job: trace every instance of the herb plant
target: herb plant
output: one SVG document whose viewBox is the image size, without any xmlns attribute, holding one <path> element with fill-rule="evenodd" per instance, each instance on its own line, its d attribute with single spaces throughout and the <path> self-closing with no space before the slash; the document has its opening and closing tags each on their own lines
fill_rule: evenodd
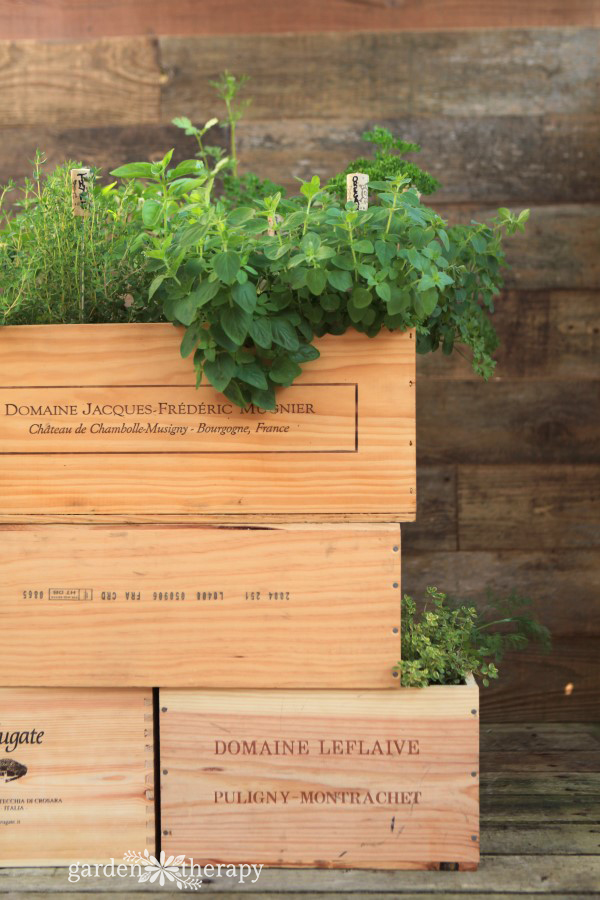
<svg viewBox="0 0 600 900">
<path fill-rule="evenodd" d="M 522 649 L 533 640 L 549 651 L 551 644 L 548 629 L 533 619 L 527 612 L 530 601 L 513 593 L 504 598 L 488 597 L 488 602 L 482 610 L 450 601 L 446 595 L 429 586 L 424 605 L 419 610 L 414 600 L 405 594 L 402 603 L 401 642 L 402 659 L 397 668 L 403 687 L 423 687 L 433 684 L 461 684 L 469 673 L 481 677 L 484 686 L 488 686 L 491 679 L 498 678 L 498 665 L 507 651 Z"/>
<path fill-rule="evenodd" d="M 70 170 L 79 164 L 69 162 L 44 176 L 44 157 L 38 151 L 34 163 L 33 177 L 26 180 L 16 204 L 17 216 L 3 210 L 3 205 L 15 185 L 9 184 L 0 193 L 0 324 L 27 324 L 42 321 L 48 323 L 151 320 L 161 315 L 155 304 L 148 302 L 149 277 L 145 258 L 140 254 L 132 254 L 131 248 L 140 230 L 135 220 L 138 201 L 131 188 L 116 189 L 115 183 L 101 188 L 92 172 L 89 194 L 89 215 L 85 218 L 74 217 L 71 208 L 71 185 Z"/>
<path fill-rule="evenodd" d="M 231 209 L 202 186 L 208 175 L 197 170 L 192 192 L 184 181 L 196 161 L 187 160 L 171 171 L 164 165 L 139 163 L 117 169 L 113 176 L 144 176 L 146 194 L 153 192 L 155 216 L 146 217 L 145 250 L 155 274 L 149 296 L 160 299 L 167 319 L 186 328 L 181 347 L 182 356 L 192 356 L 199 384 L 203 377 L 241 408 L 251 403 L 266 409 L 274 409 L 276 387 L 289 385 L 300 375 L 302 364 L 319 356 L 313 338 L 327 334 L 341 335 L 350 327 L 373 337 L 383 328 L 396 330 L 416 329 L 418 351 L 425 352 L 441 347 L 448 354 L 457 342 L 471 348 L 474 371 L 488 377 L 495 367 L 491 355 L 498 341 L 488 318 L 501 285 L 502 235 L 522 228 L 525 216 L 516 217 L 504 209 L 490 225 L 448 226 L 435 211 L 423 205 L 404 174 L 371 185 L 377 203 L 362 212 L 321 188 L 318 176 L 300 186 L 300 197 L 285 199 L 278 193 Z"/>
</svg>

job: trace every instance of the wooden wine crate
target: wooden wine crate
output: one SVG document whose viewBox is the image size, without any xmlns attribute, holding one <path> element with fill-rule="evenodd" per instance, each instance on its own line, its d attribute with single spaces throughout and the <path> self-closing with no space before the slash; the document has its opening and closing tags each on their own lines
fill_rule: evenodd
<svg viewBox="0 0 600 900">
<path fill-rule="evenodd" d="M 467 685 L 389 691 L 207 692 L 164 690 L 160 693 L 161 844 L 167 853 L 186 853 L 197 862 L 242 861 L 278 867 L 437 868 L 444 864 L 458 864 L 460 868 L 475 868 L 479 858 L 478 753 L 478 688 L 471 679 Z"/>
<path fill-rule="evenodd" d="M 0 688 L 0 866 L 41 866 L 64 865 L 76 862 L 97 863 L 122 862 L 126 850 L 154 850 L 153 762 L 153 723 L 151 690 L 93 690 L 30 688 Z"/>
<path fill-rule="evenodd" d="M 394 687 L 393 669 L 400 655 L 400 530 L 398 525 L 313 525 L 251 527 L 178 526 L 0 525 L 0 655 L 4 685 L 219 687 Z"/>
<path fill-rule="evenodd" d="M 58 515 L 81 521 L 98 513 L 122 521 L 186 515 L 197 521 L 397 521 L 414 519 L 416 506 L 415 447 L 415 333 L 383 333 L 373 340 L 354 332 L 319 340 L 320 358 L 305 365 L 299 382 L 279 392 L 276 413 L 252 408 L 241 411 L 205 383 L 196 390 L 191 362 L 180 357 L 181 331 L 165 324 L 9 326 L 0 330 L 0 518 L 13 522 Z"/>
</svg>

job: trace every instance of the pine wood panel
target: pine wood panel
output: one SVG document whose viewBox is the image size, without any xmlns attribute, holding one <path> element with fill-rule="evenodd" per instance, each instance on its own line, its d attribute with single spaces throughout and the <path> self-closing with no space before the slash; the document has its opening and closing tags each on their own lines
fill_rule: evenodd
<svg viewBox="0 0 600 900">
<path fill-rule="evenodd" d="M 105 38 L 90 42 L 69 43 L 36 41 L 0 41 L 0 77 L 2 84 L 2 111 L 0 116 L 1 126 L 28 125 L 38 127 L 42 125 L 79 126 L 103 123 L 120 124 L 159 122 L 160 86 L 163 80 L 157 60 L 155 43 L 146 37 L 134 38 Z"/>
<path fill-rule="evenodd" d="M 532 0 L 525 6 L 515 0 L 506 0 L 500 5 L 467 0 L 411 0 L 398 5 L 379 0 L 372 0 L 367 4 L 357 4 L 347 0 L 331 0 L 326 4 L 313 0 L 303 3 L 301 18 L 292 0 L 258 0 L 250 4 L 237 0 L 229 0 L 225 3 L 214 0 L 203 0 L 200 9 L 197 0 L 173 0 L 168 6 L 159 0 L 97 1 L 91 4 L 84 0 L 46 0 L 41 4 L 32 0 L 20 0 L 18 5 L 8 2 L 0 4 L 0 33 L 9 39 L 22 38 L 52 39 L 97 37 L 106 35 L 171 34 L 258 34 L 271 33 L 407 29 L 437 29 L 595 25 L 600 24 L 600 17 L 596 0 L 576 0 L 567 4 L 552 3 L 547 0 Z"/>
<path fill-rule="evenodd" d="M 478 690 L 475 685 L 381 692 L 214 692 L 160 691 L 162 831 L 164 851 L 186 853 L 198 861 L 251 860 L 274 866 L 311 866 L 331 868 L 427 868 L 448 860 L 472 867 L 478 862 Z M 336 804 L 319 800 L 329 795 L 338 797 Z"/>
<path fill-rule="evenodd" d="M 462 466 L 459 470 L 458 490 L 459 548 L 465 550 L 569 550 L 575 548 L 597 547 L 600 541 L 600 524 L 598 520 L 597 507 L 600 491 L 600 465 L 533 466 L 529 465 L 491 465 L 487 466 Z"/>
<path fill-rule="evenodd" d="M 193 368 L 179 353 L 180 334 L 170 325 L 8 326 L 2 330 L 0 366 L 0 448 L 3 453 L 0 511 L 4 514 L 166 514 L 268 519 L 279 514 L 312 521 L 312 517 L 402 520 L 414 517 L 415 499 L 414 383 L 415 353 L 413 334 L 380 334 L 376 343 L 355 332 L 321 340 L 322 358 L 306 365 L 299 384 L 279 393 L 280 413 L 241 413 L 207 385 L 195 390 Z M 174 434 L 108 433 L 102 455 L 93 428 L 146 428 L 146 424 L 188 430 Z M 76 406 L 68 415 L 21 415 L 13 410 L 36 410 L 40 404 Z M 41 426 L 74 428 L 71 435 L 28 432 Z M 199 429 L 244 428 L 247 434 L 196 433 Z M 107 404 L 131 404 L 124 416 L 103 407 Z M 267 430 L 284 427 L 289 432 L 272 434 Z M 260 451 L 253 435 L 261 435 Z M 132 408 L 148 405 L 152 412 Z M 99 401 L 103 415 L 94 414 Z M 74 439 L 67 451 L 66 438 Z"/>
<path fill-rule="evenodd" d="M 2 684 L 80 686 L 265 687 L 372 688 L 396 686 L 393 670 L 400 656 L 400 546 L 398 525 L 340 526 L 264 528 L 156 527 L 33 526 L 0 528 L 0 657 L 3 661 Z"/>
<path fill-rule="evenodd" d="M 422 145 L 423 151 L 413 158 L 440 180 L 442 188 L 428 201 L 435 207 L 439 202 L 541 205 L 551 203 L 587 203 L 600 200 L 600 173 L 596 164 L 600 122 L 597 116 L 578 115 L 464 116 L 401 116 L 398 110 L 393 118 L 379 121 L 396 134 Z M 316 173 L 324 180 L 345 168 L 349 161 L 365 154 L 367 147 L 360 135 L 374 124 L 372 117 L 359 121 L 337 118 L 328 120 L 286 118 L 259 122 L 241 120 L 237 132 L 241 171 L 253 171 L 287 187 L 293 193 L 299 188 L 295 176 L 309 179 Z M 174 161 L 190 157 L 196 150 L 195 142 L 172 125 L 111 125 L 82 127 L 20 126 L 4 131 L 0 164 L 0 183 L 30 174 L 30 162 L 38 146 L 45 150 L 50 167 L 71 158 L 98 166 L 106 173 L 128 161 L 162 158 L 169 149 L 175 148 Z M 211 132 L 210 143 L 225 145 L 226 134 L 217 128 Z M 211 108 L 218 112 L 218 103 L 212 102 Z M 542 154 L 546 165 L 538 164 Z"/>
<path fill-rule="evenodd" d="M 159 37 L 160 62 L 168 78 L 163 88 L 161 113 L 164 123 L 181 114 L 205 121 L 215 104 L 209 82 L 235 58 L 237 71 L 251 75 L 252 104 L 247 114 L 248 120 L 339 118 L 376 121 L 400 115 L 473 116 L 564 114 L 598 115 L 596 84 L 600 63 L 600 31 L 584 28 L 564 30 L 535 29 L 487 31 L 331 34 L 303 34 L 176 37 Z M 273 72 L 277 72 L 277 91 L 273 90 Z"/>
<path fill-rule="evenodd" d="M 109 863 L 112 856 L 118 862 L 128 848 L 153 851 L 154 838 L 152 696 L 148 690 L 57 690 L 1 687 L 0 692 L 0 730 L 3 742 L 0 746 L 0 866 L 43 866 L 66 865 L 75 861 Z M 7 736 L 19 735 L 19 746 L 5 745 Z"/>
</svg>

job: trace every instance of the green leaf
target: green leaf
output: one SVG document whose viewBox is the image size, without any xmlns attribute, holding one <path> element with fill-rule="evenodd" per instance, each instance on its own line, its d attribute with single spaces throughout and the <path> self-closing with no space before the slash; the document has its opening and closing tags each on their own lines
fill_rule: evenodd
<svg viewBox="0 0 600 900">
<path fill-rule="evenodd" d="M 210 281 L 206 280 L 199 283 L 198 287 L 190 294 L 196 309 L 199 309 L 215 297 L 221 288 L 221 286 L 218 281 Z"/>
<path fill-rule="evenodd" d="M 228 214 L 227 219 L 230 225 L 235 226 L 241 225 L 255 217 L 256 213 L 252 207 L 237 207 Z"/>
<path fill-rule="evenodd" d="M 475 233 L 470 235 L 470 241 L 473 247 L 477 253 L 483 253 L 486 248 L 486 242 L 484 238 L 479 234 Z"/>
<path fill-rule="evenodd" d="M 201 335 L 202 328 L 198 323 L 187 328 L 181 342 L 180 351 L 182 358 L 185 358 L 191 354 L 195 349 Z"/>
<path fill-rule="evenodd" d="M 175 301 L 172 306 L 172 311 L 179 322 L 187 326 L 191 325 L 195 318 L 198 306 L 195 304 L 192 294 Z"/>
<path fill-rule="evenodd" d="M 298 350 L 290 353 L 290 359 L 297 363 L 301 363 L 314 360 L 320 357 L 320 353 L 317 348 L 309 344 L 301 344 Z"/>
<path fill-rule="evenodd" d="M 169 173 L 169 177 L 173 179 L 192 174 L 201 174 L 204 170 L 204 165 L 199 159 L 189 159 L 181 162 Z"/>
<path fill-rule="evenodd" d="M 271 320 L 273 340 L 278 344 L 288 350 L 293 351 L 297 350 L 299 346 L 299 340 L 296 332 L 294 328 L 287 319 L 281 318 L 276 318 Z"/>
<path fill-rule="evenodd" d="M 378 240 L 375 243 L 375 252 L 379 261 L 382 266 L 387 266 L 395 258 L 396 252 L 395 246 L 389 242 Z"/>
<path fill-rule="evenodd" d="M 235 372 L 236 366 L 234 361 L 228 353 L 222 352 L 216 355 L 214 362 L 206 361 L 204 365 L 204 372 L 207 378 L 216 390 L 222 392 L 228 385 Z"/>
<path fill-rule="evenodd" d="M 145 226 L 151 228 L 155 226 L 160 219 L 162 211 L 162 203 L 153 199 L 146 199 L 142 208 L 142 219 Z"/>
<path fill-rule="evenodd" d="M 152 163 L 142 162 L 130 163 L 111 171 L 110 174 L 116 177 L 127 178 L 152 178 L 153 174 L 153 167 Z"/>
<path fill-rule="evenodd" d="M 364 240 L 355 241 L 354 246 L 355 251 L 361 253 L 366 253 L 370 254 L 374 252 L 374 248 L 372 242 L 369 240 L 362 239 Z"/>
<path fill-rule="evenodd" d="M 256 407 L 267 410 L 275 410 L 276 406 L 276 397 L 273 389 L 264 390 L 253 388 L 251 391 L 251 398 L 252 402 Z"/>
<path fill-rule="evenodd" d="M 311 232 L 306 233 L 301 240 L 301 246 L 304 253 L 308 255 L 311 254 L 315 255 L 321 244 L 321 240 L 318 234 Z"/>
<path fill-rule="evenodd" d="M 301 370 L 300 366 L 288 357 L 284 356 L 276 359 L 271 367 L 269 374 L 271 380 L 279 384 L 289 385 L 301 374 Z"/>
<path fill-rule="evenodd" d="M 340 291 L 346 291 L 350 289 L 353 283 L 351 275 L 348 271 L 340 270 L 327 271 L 327 279 L 332 287 Z"/>
<path fill-rule="evenodd" d="M 226 397 L 242 409 L 246 407 L 248 402 L 246 397 L 243 392 L 241 387 L 235 380 L 231 380 L 230 382 L 223 392 Z"/>
<path fill-rule="evenodd" d="M 167 277 L 166 272 L 155 277 L 151 283 L 149 290 L 149 299 L 151 299 Z"/>
<path fill-rule="evenodd" d="M 240 270 L 241 262 L 239 254 L 235 251 L 227 250 L 216 254 L 213 260 L 213 266 L 214 270 L 221 281 L 227 284 L 232 284 L 235 282 L 237 273 Z"/>
<path fill-rule="evenodd" d="M 236 372 L 238 378 L 248 384 L 259 389 L 264 390 L 268 390 L 268 384 L 266 376 L 264 372 L 257 362 L 238 366 Z"/>
<path fill-rule="evenodd" d="M 248 328 L 249 335 L 257 346 L 268 350 L 272 345 L 272 329 L 271 320 L 266 317 L 257 317 L 252 320 Z"/>
<path fill-rule="evenodd" d="M 241 346 L 247 337 L 251 318 L 251 314 L 237 306 L 225 308 L 222 312 L 220 319 L 221 326 L 230 339 L 236 344 Z"/>
<path fill-rule="evenodd" d="M 253 313 L 257 304 L 257 295 L 255 285 L 249 280 L 242 284 L 236 284 L 232 289 L 232 297 L 236 304 L 248 313 Z"/>
<path fill-rule="evenodd" d="M 418 298 L 423 311 L 426 316 L 431 315 L 436 307 L 438 302 L 438 291 L 434 288 L 427 291 L 420 293 Z"/>
<path fill-rule="evenodd" d="M 428 274 L 424 274 L 421 278 L 417 284 L 417 291 L 422 292 L 429 291 L 430 289 L 435 287 L 435 282 L 432 276 Z"/>
<path fill-rule="evenodd" d="M 352 304 L 355 309 L 362 309 L 368 307 L 371 303 L 373 298 L 371 292 L 365 288 L 359 287 L 355 287 L 352 292 L 351 297 Z"/>
<path fill-rule="evenodd" d="M 332 263 L 337 267 L 343 270 L 352 271 L 354 268 L 354 262 L 352 257 L 350 253 L 346 254 L 338 254 L 332 259 Z"/>
<path fill-rule="evenodd" d="M 411 297 L 410 292 L 399 288 L 393 288 L 391 298 L 387 306 L 388 314 L 393 315 L 405 312 L 409 308 Z"/>
<path fill-rule="evenodd" d="M 375 289 L 378 296 L 387 303 L 391 300 L 391 289 L 389 283 L 385 282 L 381 282 L 383 283 L 377 284 Z"/>
<path fill-rule="evenodd" d="M 336 295 L 332 294 L 324 294 L 321 298 L 321 305 L 324 310 L 329 311 L 333 311 L 337 310 L 340 306 L 340 297 Z"/>
<path fill-rule="evenodd" d="M 307 279 L 308 269 L 302 266 L 299 266 L 294 269 L 290 270 L 287 277 L 292 290 L 299 290 L 306 285 Z"/>
<path fill-rule="evenodd" d="M 306 277 L 306 282 L 309 289 L 313 295 L 318 296 L 323 293 L 324 290 L 327 283 L 327 273 L 322 269 L 314 268 L 308 270 Z"/>
</svg>

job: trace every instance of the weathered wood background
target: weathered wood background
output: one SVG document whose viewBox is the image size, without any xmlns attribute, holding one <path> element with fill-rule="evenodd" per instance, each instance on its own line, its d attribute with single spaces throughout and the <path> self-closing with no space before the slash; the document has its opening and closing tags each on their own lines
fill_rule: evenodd
<svg viewBox="0 0 600 900">
<path fill-rule="evenodd" d="M 361 150 L 360 131 L 377 122 L 423 144 L 422 162 L 444 183 L 433 204 L 452 219 L 479 217 L 499 204 L 533 209 L 526 237 L 512 241 L 506 294 L 498 304 L 497 322 L 502 338 L 497 375 L 491 383 L 478 382 L 461 359 L 421 359 L 418 387 L 419 521 L 404 530 L 404 589 L 412 592 L 432 583 L 465 597 L 481 598 L 486 584 L 499 591 L 514 588 L 534 599 L 537 612 L 554 632 L 555 648 L 551 658 L 532 652 L 511 660 L 498 687 L 482 693 L 487 719 L 583 719 L 597 717 L 600 637 L 600 455 L 598 403 L 600 389 L 600 170 L 596 161 L 599 134 L 600 10 L 599 0 L 478 2 L 474 0 L 414 0 L 404 3 L 305 0 L 300 13 L 293 0 L 218 0 L 97 0 L 48 0 L 0 4 L 0 180 L 23 177 L 36 147 L 44 148 L 53 164 L 68 157 L 109 168 L 128 160 L 157 156 L 175 145 L 180 158 L 193 148 L 169 122 L 182 113 L 202 122 L 218 112 L 207 83 L 225 68 L 250 75 L 253 103 L 239 132 L 243 167 L 292 186 L 295 176 L 328 175 Z"/>
</svg>

